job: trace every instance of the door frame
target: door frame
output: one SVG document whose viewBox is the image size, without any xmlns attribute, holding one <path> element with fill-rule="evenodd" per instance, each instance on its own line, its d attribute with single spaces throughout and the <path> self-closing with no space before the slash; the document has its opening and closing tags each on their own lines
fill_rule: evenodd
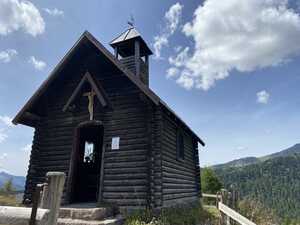
<svg viewBox="0 0 300 225">
<path fill-rule="evenodd" d="M 101 167 L 99 173 L 100 178 L 99 179 L 100 182 L 98 186 L 98 193 L 97 202 L 101 202 L 102 198 L 102 194 L 101 192 L 103 184 L 104 156 L 105 145 L 104 138 L 105 133 L 104 131 L 104 127 L 102 121 L 96 120 L 93 120 L 89 121 L 85 121 L 78 124 L 75 128 L 73 138 L 73 142 L 70 160 L 68 176 L 67 177 L 66 198 L 66 203 L 70 204 L 74 201 L 73 197 L 74 191 L 75 179 L 78 162 L 80 143 L 79 139 L 80 137 L 80 131 L 82 128 L 89 127 L 101 127 L 102 131 L 102 149 L 100 163 Z"/>
</svg>

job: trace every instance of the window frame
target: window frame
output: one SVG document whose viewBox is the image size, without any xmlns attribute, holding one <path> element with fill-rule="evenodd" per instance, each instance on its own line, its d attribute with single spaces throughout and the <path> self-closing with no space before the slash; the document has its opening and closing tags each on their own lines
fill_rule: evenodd
<svg viewBox="0 0 300 225">
<path fill-rule="evenodd" d="M 176 157 L 178 161 L 184 161 L 185 157 L 185 147 L 184 134 L 181 128 L 177 128 L 176 141 L 176 153 L 177 157 Z"/>
</svg>

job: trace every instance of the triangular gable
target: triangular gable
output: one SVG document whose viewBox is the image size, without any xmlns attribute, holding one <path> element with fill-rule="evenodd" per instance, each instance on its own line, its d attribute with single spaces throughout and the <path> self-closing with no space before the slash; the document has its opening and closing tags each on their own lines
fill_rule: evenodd
<svg viewBox="0 0 300 225">
<path fill-rule="evenodd" d="M 110 106 L 109 101 L 106 95 L 104 90 L 99 82 L 98 82 L 91 76 L 89 72 L 86 72 L 86 73 L 75 89 L 65 105 L 64 105 L 63 109 L 64 113 L 75 100 L 81 92 L 82 89 L 85 83 L 88 82 L 95 93 L 98 100 L 102 106 L 103 107 L 107 107 L 109 104 Z"/>
<path fill-rule="evenodd" d="M 206 145 L 189 127 L 180 117 L 176 115 L 176 113 L 171 110 L 166 103 L 165 103 L 149 88 L 136 76 L 129 70 L 117 59 L 95 38 L 87 31 L 85 31 L 74 45 L 68 52 L 54 69 L 46 80 L 42 84 L 39 88 L 24 106 L 15 117 L 12 122 L 16 125 L 22 122 L 22 117 L 26 118 L 26 114 L 30 113 L 30 109 L 39 99 L 46 91 L 50 85 L 56 78 L 59 74 L 59 72 L 62 68 L 69 60 L 71 56 L 79 47 L 84 40 L 88 40 L 91 43 L 108 59 L 132 82 L 156 105 L 160 105 L 160 104 L 164 107 L 184 124 L 187 128 L 202 145 Z M 31 115 L 37 118 L 39 115 Z"/>
<path fill-rule="evenodd" d="M 30 112 L 31 107 L 32 107 L 46 91 L 52 82 L 58 77 L 59 73 L 64 65 L 68 62 L 70 58 L 85 40 L 89 41 L 91 43 L 108 59 L 126 76 L 148 97 L 157 105 L 159 104 L 159 97 L 157 96 L 144 84 L 130 71 L 126 68 L 98 41 L 88 32 L 86 30 L 75 44 L 63 58 L 50 74 L 49 76 L 42 84 L 39 88 L 24 106 L 15 117 L 12 122 L 16 125 L 22 123 L 22 119 L 26 113 L 26 112 Z"/>
</svg>

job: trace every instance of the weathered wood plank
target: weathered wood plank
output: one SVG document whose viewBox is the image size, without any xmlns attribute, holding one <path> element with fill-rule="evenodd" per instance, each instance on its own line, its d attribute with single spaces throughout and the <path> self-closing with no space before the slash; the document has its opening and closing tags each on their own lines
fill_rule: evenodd
<svg viewBox="0 0 300 225">
<path fill-rule="evenodd" d="M 222 212 L 227 215 L 231 218 L 236 221 L 242 225 L 256 225 L 256 224 L 249 220 L 245 217 L 241 215 L 224 204 L 220 202 L 218 204 L 218 209 Z"/>
</svg>

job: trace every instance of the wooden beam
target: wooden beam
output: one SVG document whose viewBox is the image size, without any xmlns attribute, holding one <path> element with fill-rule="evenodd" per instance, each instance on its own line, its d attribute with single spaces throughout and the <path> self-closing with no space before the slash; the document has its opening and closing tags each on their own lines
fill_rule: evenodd
<svg viewBox="0 0 300 225">
<path fill-rule="evenodd" d="M 86 75 L 87 79 L 89 82 L 91 86 L 95 92 L 99 101 L 103 107 L 106 107 L 108 104 L 107 99 L 109 98 L 105 97 L 104 98 L 105 93 L 104 90 L 100 84 L 100 83 L 93 79 L 89 72 L 87 72 Z"/>
<path fill-rule="evenodd" d="M 218 206 L 219 210 L 228 216 L 242 225 L 257 225 L 245 217 L 241 215 L 232 209 L 220 202 L 219 201 Z"/>
<path fill-rule="evenodd" d="M 78 85 L 74 91 L 71 96 L 68 100 L 64 107 L 63 108 L 63 112 L 67 111 L 68 108 L 75 99 L 76 97 L 79 93 L 82 87 L 86 81 L 86 78 L 85 75 Z"/>
<path fill-rule="evenodd" d="M 27 112 L 25 112 L 25 117 L 31 120 L 36 121 L 40 121 L 41 119 L 41 117 L 33 113 Z"/>
<path fill-rule="evenodd" d="M 137 75 L 140 79 L 140 44 L 138 40 L 135 40 L 135 61 L 136 73 L 136 77 Z"/>
<path fill-rule="evenodd" d="M 109 105 L 107 95 L 106 97 L 105 92 L 103 88 L 100 84 L 99 82 L 95 81 L 89 72 L 86 72 L 86 73 L 73 92 L 71 96 L 66 103 L 63 108 L 63 112 L 66 112 L 69 107 L 74 101 L 80 93 L 80 92 L 84 85 L 86 81 L 87 82 L 91 85 L 92 89 L 94 90 L 99 101 L 103 107 L 105 107 Z"/>
</svg>

